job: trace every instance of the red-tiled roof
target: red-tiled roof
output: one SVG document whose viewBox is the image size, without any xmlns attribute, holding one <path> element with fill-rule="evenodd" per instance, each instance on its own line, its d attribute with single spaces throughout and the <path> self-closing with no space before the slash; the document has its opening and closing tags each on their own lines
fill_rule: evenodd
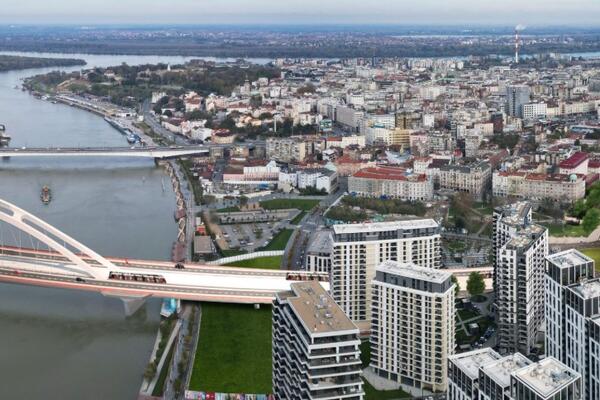
<svg viewBox="0 0 600 400">
<path fill-rule="evenodd" d="M 413 180 L 424 181 L 427 179 L 426 175 L 407 175 L 406 170 L 402 168 L 388 167 L 370 167 L 368 168 L 362 169 L 354 174 L 353 177 L 362 178 L 372 179 L 389 180 Z"/>
<path fill-rule="evenodd" d="M 561 162 L 559 165 L 560 168 L 575 168 L 588 159 L 588 154 L 583 152 L 577 152 L 567 159 Z"/>
</svg>

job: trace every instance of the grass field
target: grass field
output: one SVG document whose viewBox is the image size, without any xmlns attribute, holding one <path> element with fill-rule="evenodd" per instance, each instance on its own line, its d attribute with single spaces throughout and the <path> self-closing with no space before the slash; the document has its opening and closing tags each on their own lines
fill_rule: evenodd
<svg viewBox="0 0 600 400">
<path fill-rule="evenodd" d="M 585 249 L 582 249 L 581 252 L 585 254 L 591 258 L 595 260 L 595 266 L 596 270 L 600 272 L 600 248 L 589 248 Z"/>
<path fill-rule="evenodd" d="M 273 199 L 260 202 L 260 206 L 267 210 L 286 209 L 298 209 L 304 211 L 309 211 L 314 207 L 319 204 L 320 200 L 304 199 Z"/>
<path fill-rule="evenodd" d="M 261 248 L 256 251 L 266 251 L 281 250 L 285 250 L 287 244 L 294 230 L 288 229 L 283 229 L 276 235 L 273 238 L 268 244 Z"/>
<path fill-rule="evenodd" d="M 271 308 L 263 305 L 260 310 L 255 310 L 252 306 L 244 305 L 209 303 L 202 303 L 202 319 L 199 340 L 190 383 L 190 390 L 230 393 L 267 394 L 272 392 L 271 373 Z"/>
<path fill-rule="evenodd" d="M 240 208 L 236 206 L 231 206 L 233 207 L 228 207 L 222 208 L 217 210 L 217 212 L 221 213 L 234 212 L 239 212 L 240 210 Z"/>
<path fill-rule="evenodd" d="M 589 233 L 586 233 L 581 225 L 573 225 L 551 224 L 544 225 L 548 228 L 549 234 L 550 236 L 559 237 L 565 236 L 570 237 L 585 237 L 589 235 Z"/>
<path fill-rule="evenodd" d="M 248 253 L 247 252 L 239 249 L 229 249 L 225 250 L 220 250 L 221 253 L 223 257 L 230 257 L 239 255 L 244 254 Z"/>
<path fill-rule="evenodd" d="M 279 269 L 281 264 L 282 256 L 271 256 L 269 257 L 263 257 L 252 259 L 239 261 L 225 265 L 230 266 L 245 268 L 270 269 Z"/>
<path fill-rule="evenodd" d="M 302 211 L 291 221 L 291 225 L 292 224 L 296 225 L 299 224 L 302 219 L 306 214 L 306 211 Z"/>
</svg>

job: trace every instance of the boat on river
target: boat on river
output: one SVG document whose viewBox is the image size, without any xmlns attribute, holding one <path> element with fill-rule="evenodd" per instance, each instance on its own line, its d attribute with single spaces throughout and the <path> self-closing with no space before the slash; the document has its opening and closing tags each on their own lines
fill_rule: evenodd
<svg viewBox="0 0 600 400">
<path fill-rule="evenodd" d="M 0 124 L 0 147 L 4 146 L 8 146 L 10 142 L 11 138 L 11 136 L 5 133 L 6 129 L 6 127 L 4 124 Z"/>
<path fill-rule="evenodd" d="M 43 204 L 49 204 L 52 198 L 52 196 L 50 188 L 46 185 L 45 184 L 42 188 L 40 197 Z"/>
</svg>

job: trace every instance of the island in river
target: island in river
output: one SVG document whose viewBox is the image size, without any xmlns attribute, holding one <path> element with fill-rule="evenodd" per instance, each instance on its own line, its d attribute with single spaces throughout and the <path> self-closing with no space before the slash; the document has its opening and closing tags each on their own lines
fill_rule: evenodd
<svg viewBox="0 0 600 400">
<path fill-rule="evenodd" d="M 87 65 L 85 61 L 81 59 L 61 58 L 49 58 L 31 57 L 7 55 L 0 55 L 0 72 L 15 70 L 19 70 L 35 68 L 58 67 L 81 66 Z"/>
</svg>

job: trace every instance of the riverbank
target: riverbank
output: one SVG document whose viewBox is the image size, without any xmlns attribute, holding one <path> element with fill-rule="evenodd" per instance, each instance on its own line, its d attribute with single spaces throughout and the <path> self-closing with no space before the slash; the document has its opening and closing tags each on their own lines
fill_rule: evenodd
<svg viewBox="0 0 600 400">
<path fill-rule="evenodd" d="M 59 67 L 82 66 L 88 64 L 82 59 L 56 58 L 28 57 L 29 56 L 4 55 L 0 55 L 0 72 L 5 72 L 9 71 L 31 69 L 51 67 Z"/>
</svg>

